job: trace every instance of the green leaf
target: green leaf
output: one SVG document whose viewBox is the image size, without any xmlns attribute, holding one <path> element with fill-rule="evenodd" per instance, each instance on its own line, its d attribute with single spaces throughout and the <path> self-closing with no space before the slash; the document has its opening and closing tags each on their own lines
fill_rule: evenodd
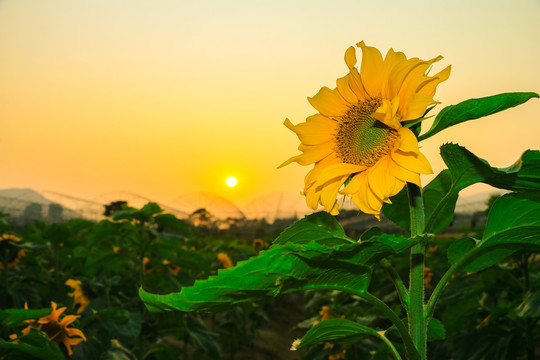
<svg viewBox="0 0 540 360">
<path fill-rule="evenodd" d="M 514 93 L 505 93 L 477 99 L 470 99 L 455 105 L 448 106 L 442 109 L 436 117 L 429 131 L 419 137 L 419 141 L 424 140 L 447 128 L 460 123 L 471 120 L 476 119 L 496 113 L 521 104 L 532 98 L 539 98 L 538 94 L 531 92 L 518 92 Z"/>
<path fill-rule="evenodd" d="M 505 195 L 496 200 L 490 213 L 482 240 L 471 250 L 461 256 L 467 256 L 467 260 L 464 264 L 463 271 L 474 272 L 482 270 L 499 262 L 513 253 L 519 250 L 540 251 L 540 193 L 513 193 Z"/>
<path fill-rule="evenodd" d="M 407 187 L 404 187 L 400 192 L 391 198 L 392 204 L 384 203 L 381 211 L 385 217 L 392 221 L 398 226 L 408 232 L 410 231 L 410 211 L 409 207 L 408 198 Z"/>
<path fill-rule="evenodd" d="M 446 337 L 446 332 L 444 326 L 440 320 L 433 318 L 429 321 L 427 328 L 427 340 L 429 341 L 444 340 Z"/>
<path fill-rule="evenodd" d="M 52 308 L 48 308 L 44 309 L 8 309 L 0 311 L 0 317 L 5 326 L 15 326 L 21 324 L 26 320 L 37 319 L 48 315 L 52 312 Z"/>
<path fill-rule="evenodd" d="M 154 217 L 154 220 L 159 227 L 167 229 L 186 235 L 190 234 L 190 231 L 185 221 L 178 219 L 175 215 L 171 214 L 159 214 Z"/>
<path fill-rule="evenodd" d="M 495 202 L 489 216 L 483 238 L 479 245 L 480 248 L 501 244 L 531 245 L 536 246 L 540 245 L 540 193 L 514 193 L 502 196 Z"/>
<path fill-rule="evenodd" d="M 232 304 L 261 298 L 289 291 L 312 288 L 322 284 L 337 287 L 349 288 L 353 291 L 366 291 L 370 277 L 370 268 L 357 262 L 357 255 L 360 245 L 345 242 L 340 246 L 330 247 L 314 242 L 307 244 L 295 244 L 275 245 L 246 261 L 240 262 L 235 267 L 218 271 L 218 276 L 211 276 L 206 280 L 198 281 L 191 287 L 184 287 L 181 292 L 164 295 L 153 295 L 141 289 L 140 296 L 151 311 L 178 309 L 182 311 L 202 310 L 207 311 L 219 311 L 227 308 Z"/>
<path fill-rule="evenodd" d="M 102 327 L 113 337 L 117 339 L 123 343 L 130 343 L 140 334 L 142 327 L 142 317 L 141 313 L 137 312 L 129 312 L 129 317 L 128 315 L 127 321 L 118 322 L 116 321 L 120 319 L 100 319 L 103 325 Z"/>
<path fill-rule="evenodd" d="M 515 191 L 540 191 L 540 151 L 536 151 L 528 150 L 524 152 L 518 161 L 511 166 L 506 168 L 497 168 L 491 167 L 487 161 L 477 157 L 465 148 L 456 144 L 449 143 L 441 146 L 441 155 L 452 175 L 453 185 L 457 190 L 461 190 L 473 184 L 481 182 L 491 185 L 497 188 Z"/>
<path fill-rule="evenodd" d="M 350 320 L 338 318 L 340 319 L 328 319 L 320 322 L 316 325 L 310 328 L 301 340 L 300 344 L 296 345 L 296 349 L 321 342 L 329 342 L 337 344 L 351 344 L 363 339 L 367 336 L 374 336 L 380 339 L 380 335 L 373 329 Z"/>
<path fill-rule="evenodd" d="M 65 358 L 57 344 L 49 339 L 48 335 L 41 331 L 34 329 L 30 329 L 30 333 L 20 338 L 19 337 L 20 342 L 8 342 L 0 339 L 0 349 L 7 349 L 8 353 L 2 358 L 8 360 L 29 359 L 58 360 L 64 360 Z"/>
<path fill-rule="evenodd" d="M 475 240 L 471 237 L 462 238 L 454 241 L 448 249 L 447 252 L 449 263 L 453 264 L 463 256 L 470 251 L 475 248 L 476 244 Z"/>
<path fill-rule="evenodd" d="M 447 227 L 452 221 L 454 217 L 454 214 L 459 192 L 455 190 L 452 185 L 452 177 L 449 170 L 444 170 L 436 176 L 423 190 L 423 195 L 425 216 L 427 220 L 425 230 L 430 233 L 438 233 Z"/>
<path fill-rule="evenodd" d="M 218 276 L 211 276 L 206 280 L 198 281 L 191 287 L 184 287 L 181 292 L 164 295 L 151 294 L 141 289 L 139 294 L 150 310 L 154 311 L 175 309 L 183 311 L 203 310 L 208 311 L 218 311 L 226 308 L 233 304 L 291 291 L 317 288 L 336 289 L 358 294 L 366 291 L 370 280 L 371 266 L 383 257 L 397 254 L 408 249 L 419 241 L 419 239 L 407 239 L 400 236 L 381 234 L 359 244 L 346 237 L 330 215 L 323 213 L 318 213 L 301 220 L 283 232 L 271 248 L 246 261 L 239 262 L 236 267 L 218 271 Z M 312 241 L 308 242 L 305 237 L 309 235 Z"/>
<path fill-rule="evenodd" d="M 437 233 L 447 227 L 452 221 L 459 192 L 469 186 L 480 182 L 488 184 L 497 188 L 515 191 L 540 191 L 540 151 L 527 150 L 515 164 L 506 168 L 495 168 L 490 166 L 488 162 L 477 157 L 465 148 L 456 144 L 449 143 L 441 146 L 441 155 L 449 169 L 443 171 L 425 187 L 423 191 L 426 220 L 427 218 L 425 232 Z"/>
<path fill-rule="evenodd" d="M 344 230 L 333 216 L 324 211 L 308 215 L 304 218 L 296 222 L 284 231 L 272 243 L 281 245 L 287 243 L 305 244 L 314 241 L 322 239 L 329 239 L 333 238 L 345 240 L 351 242 L 355 241 L 346 236 Z"/>
</svg>

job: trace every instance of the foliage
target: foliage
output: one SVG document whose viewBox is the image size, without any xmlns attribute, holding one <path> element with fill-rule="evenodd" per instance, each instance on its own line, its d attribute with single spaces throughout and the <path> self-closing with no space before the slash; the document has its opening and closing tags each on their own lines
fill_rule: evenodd
<svg viewBox="0 0 540 360">
<path fill-rule="evenodd" d="M 257 254 L 250 241 L 239 239 L 209 238 L 173 215 L 167 214 L 155 203 L 149 203 L 140 209 L 126 206 L 111 212 L 112 218 L 95 223 L 81 219 L 72 219 L 63 224 L 48 224 L 38 221 L 33 225 L 11 230 L 7 224 L 2 230 L 14 235 L 15 230 L 22 240 L 12 246 L 15 254 L 22 248 L 26 251 L 17 266 L 0 268 L 0 323 L 0 358 L 11 359 L 29 358 L 62 359 L 67 355 L 66 348 L 50 340 L 44 332 L 34 329 L 24 336 L 19 332 L 28 322 L 51 314 L 50 300 L 67 307 L 66 313 L 80 316 L 72 326 L 82 331 L 88 340 L 73 347 L 72 359 L 112 358 L 117 359 L 176 359 L 181 354 L 195 358 L 221 359 L 224 351 L 233 352 L 249 344 L 255 333 L 255 327 L 267 318 L 263 307 L 239 305 L 217 318 L 185 313 L 160 317 L 149 314 L 136 294 L 140 285 L 158 292 L 176 291 L 216 272 L 221 265 L 217 259 L 217 253 L 225 251 L 234 259 L 242 259 Z M 82 308 L 71 294 L 73 290 L 65 284 L 69 278 L 81 281 L 83 294 L 90 300 L 88 306 Z M 235 343 L 224 340 L 232 332 L 244 338 Z M 20 342 L 9 341 L 10 334 L 18 334 Z M 232 314 L 241 314 L 241 318 L 230 321 Z M 228 333 L 212 330 L 226 328 Z"/>
</svg>

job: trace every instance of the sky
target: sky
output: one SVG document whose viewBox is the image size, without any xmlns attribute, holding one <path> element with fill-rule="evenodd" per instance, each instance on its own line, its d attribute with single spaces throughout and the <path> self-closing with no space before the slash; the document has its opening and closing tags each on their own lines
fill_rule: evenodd
<svg viewBox="0 0 540 360">
<path fill-rule="evenodd" d="M 292 164 L 278 170 L 276 166 L 297 153 L 298 138 L 282 124 L 288 117 L 295 125 L 316 112 L 306 101 L 323 86 L 334 88 L 336 79 L 348 73 L 343 58 L 346 49 L 362 40 L 386 53 L 390 48 L 424 60 L 443 55 L 434 72 L 452 64 L 451 79 L 439 85 L 435 99 L 442 103 L 433 112 L 468 99 L 515 91 L 540 91 L 540 0 L 373 1 L 263 0 L 210 1 L 206 0 L 76 0 L 0 0 L 0 188 L 23 187 L 53 191 L 89 199 L 115 191 L 133 192 L 162 202 L 190 192 L 211 192 L 242 205 L 267 193 L 284 192 L 299 194 L 309 167 Z M 421 148 L 437 173 L 445 167 L 437 151 L 440 144 L 451 141 L 464 146 L 497 167 L 510 166 L 526 148 L 540 148 L 540 100 L 533 99 L 523 105 L 489 117 L 453 127 L 421 143 Z M 224 182 L 229 175 L 238 178 L 238 186 L 229 189 Z M 486 190 L 478 186 L 464 193 Z"/>
</svg>

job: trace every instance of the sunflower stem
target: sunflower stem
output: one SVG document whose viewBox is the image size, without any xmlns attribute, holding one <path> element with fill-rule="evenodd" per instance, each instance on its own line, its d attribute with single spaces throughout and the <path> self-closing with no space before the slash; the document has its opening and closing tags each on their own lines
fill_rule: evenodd
<svg viewBox="0 0 540 360">
<path fill-rule="evenodd" d="M 426 245 L 425 240 L 422 240 L 411 249 L 410 266 L 410 281 L 409 285 L 410 301 L 408 317 L 409 317 L 409 332 L 414 344 L 420 355 L 421 360 L 426 360 L 427 332 L 426 323 L 424 313 L 424 268 Z M 424 228 L 424 209 L 421 189 L 416 185 L 411 183 L 407 183 L 409 199 L 411 226 L 411 237 L 422 236 Z"/>
</svg>

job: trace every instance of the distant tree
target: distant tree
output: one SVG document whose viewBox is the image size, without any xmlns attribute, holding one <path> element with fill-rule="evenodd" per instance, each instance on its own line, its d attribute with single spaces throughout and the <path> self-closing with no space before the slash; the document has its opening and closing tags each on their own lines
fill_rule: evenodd
<svg viewBox="0 0 540 360">
<path fill-rule="evenodd" d="M 214 228 L 215 226 L 215 219 L 213 215 L 208 210 L 204 208 L 200 208 L 193 212 L 189 217 L 189 222 L 193 225 L 197 227 L 204 228 Z"/>
<path fill-rule="evenodd" d="M 105 205 L 105 209 L 104 216 L 112 216 L 114 212 L 122 210 L 124 205 L 127 205 L 127 201 L 114 201 L 107 205 Z"/>
<path fill-rule="evenodd" d="M 23 224 L 28 225 L 32 224 L 34 221 L 39 220 L 43 220 L 42 207 L 42 205 L 37 203 L 31 203 L 25 207 L 21 221 L 22 219 Z"/>
<path fill-rule="evenodd" d="M 62 222 L 63 218 L 63 208 L 60 204 L 52 203 L 51 203 L 48 208 L 48 218 L 51 223 L 57 223 Z"/>
</svg>

